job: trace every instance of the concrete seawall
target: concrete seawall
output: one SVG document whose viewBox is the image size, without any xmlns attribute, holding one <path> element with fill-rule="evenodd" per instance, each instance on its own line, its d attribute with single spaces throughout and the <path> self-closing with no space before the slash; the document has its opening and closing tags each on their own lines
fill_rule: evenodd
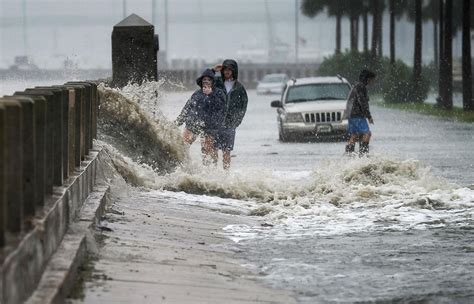
<svg viewBox="0 0 474 304">
<path fill-rule="evenodd" d="M 99 186 L 97 175 L 102 151 L 93 141 L 97 136 L 97 115 L 99 102 L 96 82 L 69 82 L 63 85 L 30 88 L 0 98 L 0 303 L 8 304 L 25 302 L 43 280 L 49 268 L 59 267 L 62 263 L 53 262 L 64 244 L 63 240 L 71 233 L 71 225 L 75 225 L 79 221 L 88 223 L 86 228 L 92 226 L 96 220 L 97 212 L 93 212 L 85 222 L 80 212 L 85 204 L 90 204 L 92 200 L 97 206 L 98 214 L 104 210 L 106 187 Z M 83 235 L 76 233 L 73 237 L 80 241 L 72 252 L 65 274 L 71 274 L 83 255 L 87 229 L 79 229 Z M 47 303 L 46 299 L 44 295 L 38 303 Z M 64 282 L 56 285 L 64 287 Z"/>
<path fill-rule="evenodd" d="M 54 188 L 54 193 L 45 203 L 42 215 L 35 219 L 35 227 L 24 236 L 16 247 L 6 255 L 1 266 L 0 298 L 2 303 L 20 303 L 25 301 L 34 291 L 41 279 L 43 272 L 47 267 L 49 262 L 60 245 L 71 224 L 79 220 L 78 215 L 90 193 L 99 189 L 102 193 L 102 204 L 105 204 L 104 196 L 107 188 L 94 188 L 99 182 L 96 175 L 100 165 L 101 150 L 92 150 L 89 156 L 82 162 L 80 167 L 62 186 Z M 8 251 L 9 247 L 4 249 Z"/>
</svg>

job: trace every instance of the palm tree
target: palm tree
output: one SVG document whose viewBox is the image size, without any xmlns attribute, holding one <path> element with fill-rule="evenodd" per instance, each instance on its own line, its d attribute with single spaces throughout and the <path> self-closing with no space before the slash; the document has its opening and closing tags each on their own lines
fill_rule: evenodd
<svg viewBox="0 0 474 304">
<path fill-rule="evenodd" d="M 395 45 L 396 47 L 395 38 L 395 23 L 396 19 L 399 20 L 404 13 L 405 7 L 406 9 L 407 1 L 405 0 L 389 0 L 390 25 L 390 63 L 393 65 L 395 62 L 396 57 L 395 52 Z"/>
<path fill-rule="evenodd" d="M 431 20 L 433 24 L 433 40 L 434 46 L 433 48 L 434 52 L 433 57 L 434 55 L 434 64 L 437 69 L 439 66 L 439 55 L 440 47 L 439 49 L 440 44 L 438 40 L 439 35 L 438 33 L 439 25 L 441 28 L 440 21 L 440 10 L 440 5 L 442 5 L 441 0 L 429 0 L 427 4 L 423 9 L 423 20 Z"/>
<path fill-rule="evenodd" d="M 452 109 L 453 105 L 452 94 L 453 85 L 452 82 L 453 78 L 452 71 L 452 51 L 453 29 L 452 19 L 453 11 L 452 12 L 453 4 L 453 0 L 446 0 L 444 7 L 444 26 L 443 33 L 444 37 L 442 55 L 440 59 L 440 93 L 439 91 L 441 104 L 445 109 Z"/>
<path fill-rule="evenodd" d="M 345 10 L 347 6 L 347 1 L 351 0 L 339 0 L 335 1 L 327 0 L 303 0 L 301 8 L 304 15 L 312 18 L 316 16 L 327 8 L 328 16 L 336 16 L 336 44 L 335 53 L 338 54 L 341 52 L 341 20 Z"/>
<path fill-rule="evenodd" d="M 422 59 L 422 0 L 415 0 L 415 37 L 414 60 L 413 77 L 414 83 L 414 87 L 415 93 L 417 97 L 415 102 L 423 102 L 419 98 L 419 89 L 421 81 Z"/>
<path fill-rule="evenodd" d="M 372 10 L 373 14 L 372 31 L 372 41 L 371 54 L 372 58 L 376 58 L 378 54 L 379 40 L 378 22 L 380 13 L 379 0 L 372 0 Z"/>
<path fill-rule="evenodd" d="M 346 1 L 334 1 L 328 0 L 327 2 L 328 12 L 329 16 L 335 16 L 336 18 L 336 46 L 335 53 L 338 54 L 341 52 L 341 22 L 346 6 Z"/>
<path fill-rule="evenodd" d="M 438 70 L 438 93 L 437 104 L 439 107 L 443 107 L 443 103 L 442 99 L 444 87 L 444 65 L 442 62 L 444 58 L 444 22 L 445 17 L 444 12 L 444 0 L 439 0 L 439 54 L 438 65 L 439 63 Z"/>
<path fill-rule="evenodd" d="M 472 8 L 469 0 L 464 0 L 463 2 L 462 43 L 462 69 L 463 91 L 463 110 L 468 111 L 474 110 L 474 106 L 472 98 L 472 87 L 473 79 L 472 74 L 471 51 L 471 32 L 470 32 L 472 25 L 470 18 Z"/>
<path fill-rule="evenodd" d="M 364 5 L 366 1 L 362 0 L 354 0 L 350 1 L 346 0 L 345 1 L 341 1 L 345 9 L 345 11 L 349 18 L 350 24 L 350 45 L 351 51 L 358 51 L 359 31 L 359 17 L 364 13 L 365 9 Z"/>
<path fill-rule="evenodd" d="M 364 2 L 362 15 L 363 23 L 363 49 L 364 53 L 367 53 L 368 51 L 368 15 L 369 9 L 368 4 L 368 0 L 365 0 Z"/>
</svg>

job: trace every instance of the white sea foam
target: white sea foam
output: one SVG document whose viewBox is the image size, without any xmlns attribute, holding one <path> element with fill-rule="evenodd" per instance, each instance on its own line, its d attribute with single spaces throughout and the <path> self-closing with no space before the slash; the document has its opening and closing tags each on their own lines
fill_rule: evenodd
<svg viewBox="0 0 474 304">
<path fill-rule="evenodd" d="M 156 144 L 161 148 L 151 155 L 159 158 L 166 163 L 170 160 L 174 163 L 172 170 L 160 171 L 151 157 L 138 157 L 126 149 L 120 149 L 120 144 L 112 140 L 112 146 L 104 145 L 116 168 L 132 186 L 163 191 L 169 195 L 194 195 L 192 199 L 212 210 L 257 216 L 266 223 L 265 227 L 227 226 L 224 233 L 236 241 L 244 239 L 263 237 L 285 238 L 306 235 L 325 235 L 387 230 L 423 229 L 451 225 L 459 226 L 472 224 L 474 212 L 474 191 L 467 188 L 462 188 L 434 175 L 429 169 L 415 160 L 400 160 L 388 157 L 350 158 L 331 159 L 319 163 L 315 169 L 299 172 L 276 171 L 262 167 L 252 167 L 228 172 L 218 168 L 202 166 L 200 160 L 191 159 L 176 127 L 167 120 L 156 107 L 153 120 L 142 110 L 149 107 L 154 108 L 159 102 L 159 96 L 155 92 L 154 84 L 147 84 L 139 94 L 137 88 L 129 88 L 122 91 L 103 87 L 100 88 L 102 96 L 106 101 L 107 115 L 116 124 L 125 118 L 127 127 L 133 129 L 126 136 L 142 138 L 144 133 L 149 139 L 143 147 L 147 149 Z M 155 96 L 157 100 L 144 102 L 140 101 L 141 96 Z M 203 200 L 196 200 L 196 195 L 202 196 Z M 112 133 L 106 140 L 116 135 Z"/>
</svg>

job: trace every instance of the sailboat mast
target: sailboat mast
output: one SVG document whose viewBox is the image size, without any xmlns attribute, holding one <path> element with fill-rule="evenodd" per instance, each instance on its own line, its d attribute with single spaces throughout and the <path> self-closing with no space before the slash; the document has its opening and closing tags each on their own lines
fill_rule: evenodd
<svg viewBox="0 0 474 304">
<path fill-rule="evenodd" d="M 275 46 L 275 42 L 273 30 L 271 22 L 268 0 L 265 0 L 265 9 L 267 26 L 268 34 L 268 59 L 269 61 L 272 59 L 274 51 Z"/>
<path fill-rule="evenodd" d="M 156 0 L 152 0 L 152 23 L 155 27 L 156 25 Z"/>
<path fill-rule="evenodd" d="M 299 1 L 297 0 L 295 0 L 295 63 L 298 63 L 299 51 Z"/>
<path fill-rule="evenodd" d="M 169 41 L 168 22 L 168 0 L 164 0 L 164 15 L 165 37 L 165 49 L 167 54 L 169 54 Z"/>
<path fill-rule="evenodd" d="M 26 5 L 26 0 L 23 0 L 22 3 L 23 25 L 22 23 L 23 37 L 23 39 L 24 55 L 27 56 L 28 49 L 27 40 L 27 21 L 26 12 L 27 14 Z"/>
<path fill-rule="evenodd" d="M 126 17 L 126 13 L 127 9 L 126 4 L 126 0 L 123 0 L 122 3 L 122 7 L 123 19 L 127 18 Z"/>
</svg>

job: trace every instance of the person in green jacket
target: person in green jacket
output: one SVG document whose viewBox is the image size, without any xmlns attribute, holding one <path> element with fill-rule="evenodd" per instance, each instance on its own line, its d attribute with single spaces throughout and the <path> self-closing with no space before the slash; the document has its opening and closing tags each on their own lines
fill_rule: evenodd
<svg viewBox="0 0 474 304">
<path fill-rule="evenodd" d="M 231 152 L 234 147 L 235 135 L 236 129 L 241 123 L 245 115 L 247 109 L 248 97 L 245 87 L 238 81 L 238 65 L 236 61 L 231 59 L 225 59 L 222 64 L 217 65 L 212 69 L 216 72 L 215 79 L 215 83 L 216 87 L 221 88 L 226 94 L 226 113 L 223 126 L 222 128 L 218 130 L 215 140 L 215 149 L 223 151 L 223 166 L 226 170 L 230 168 L 231 158 Z"/>
</svg>

